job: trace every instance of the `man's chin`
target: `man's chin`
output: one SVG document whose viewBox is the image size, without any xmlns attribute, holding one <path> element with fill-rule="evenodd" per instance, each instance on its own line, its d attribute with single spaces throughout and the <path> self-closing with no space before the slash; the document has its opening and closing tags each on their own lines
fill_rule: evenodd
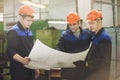
<svg viewBox="0 0 120 80">
<path fill-rule="evenodd" d="M 71 30 L 72 32 L 76 32 L 76 30 Z"/>
<path fill-rule="evenodd" d="M 26 26 L 26 28 L 30 28 L 30 26 Z"/>
</svg>

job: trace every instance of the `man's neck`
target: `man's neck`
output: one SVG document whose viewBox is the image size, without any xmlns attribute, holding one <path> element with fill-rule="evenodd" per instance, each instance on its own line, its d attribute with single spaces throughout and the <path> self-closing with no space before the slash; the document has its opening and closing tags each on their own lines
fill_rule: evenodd
<svg viewBox="0 0 120 80">
<path fill-rule="evenodd" d="M 102 26 L 101 26 L 99 27 L 98 28 L 96 32 L 95 31 L 96 34 L 101 30 Z"/>
</svg>

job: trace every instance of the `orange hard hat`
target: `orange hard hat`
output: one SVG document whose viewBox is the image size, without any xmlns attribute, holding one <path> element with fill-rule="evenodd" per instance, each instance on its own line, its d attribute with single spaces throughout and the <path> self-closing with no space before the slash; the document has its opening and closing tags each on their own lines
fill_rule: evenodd
<svg viewBox="0 0 120 80">
<path fill-rule="evenodd" d="M 87 21 L 91 21 L 95 20 L 99 18 L 102 19 L 103 17 L 101 12 L 97 10 L 91 10 L 88 14 L 86 19 Z"/>
<path fill-rule="evenodd" d="M 67 23 L 69 24 L 73 24 L 80 20 L 80 19 L 79 15 L 75 12 L 70 12 L 67 16 Z"/>
<path fill-rule="evenodd" d="M 24 5 L 20 7 L 19 10 L 19 15 L 23 15 L 34 16 L 35 11 L 34 10 L 31 6 L 25 5 Z"/>
</svg>

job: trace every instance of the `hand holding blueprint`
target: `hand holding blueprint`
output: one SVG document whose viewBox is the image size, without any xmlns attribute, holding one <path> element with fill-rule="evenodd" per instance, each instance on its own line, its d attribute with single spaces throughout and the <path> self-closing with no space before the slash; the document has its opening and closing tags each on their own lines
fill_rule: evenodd
<svg viewBox="0 0 120 80">
<path fill-rule="evenodd" d="M 25 67 L 33 69 L 45 69 L 60 68 L 67 68 L 74 67 L 76 66 L 72 63 L 75 61 L 80 60 L 85 60 L 87 54 L 89 50 L 89 49 L 86 50 L 82 52 L 78 53 L 70 54 L 72 53 L 67 53 L 53 49 L 47 46 L 38 40 L 36 40 L 35 44 L 32 49 L 30 53 L 29 57 L 31 60 L 29 64 L 27 65 L 25 65 Z"/>
</svg>

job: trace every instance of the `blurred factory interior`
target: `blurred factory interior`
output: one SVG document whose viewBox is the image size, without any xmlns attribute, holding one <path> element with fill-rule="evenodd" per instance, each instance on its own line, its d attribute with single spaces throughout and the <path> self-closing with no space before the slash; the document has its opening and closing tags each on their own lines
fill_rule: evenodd
<svg viewBox="0 0 120 80">
<path fill-rule="evenodd" d="M 3 60 L 8 63 L 3 64 L 5 63 L 0 62 L 0 73 L 2 73 L 0 80 L 10 80 L 9 73 L 9 62 L 4 58 L 6 54 L 5 52 L 6 42 L 5 36 L 6 38 L 6 33 L 11 27 L 13 25 L 18 21 L 17 14 L 18 9 L 21 5 L 25 4 L 32 5 L 36 12 L 35 13 L 35 20 L 32 25 L 31 28 L 33 31 L 34 35 L 34 39 L 39 39 L 48 46 L 54 48 L 56 45 L 60 36 L 61 31 L 65 30 L 66 28 L 66 15 L 71 11 L 75 11 L 79 14 L 81 18 L 83 23 L 82 24 L 83 28 L 85 27 L 85 23 L 84 22 L 87 14 L 89 10 L 93 9 L 97 9 L 103 13 L 103 26 L 110 35 L 112 38 L 112 49 L 111 68 L 110 79 L 108 80 L 120 80 L 120 0 L 0 0 L 0 58 L 1 62 Z M 42 78 L 39 80 L 43 80 L 47 79 L 43 77 L 47 77 L 48 80 L 52 80 L 52 78 L 56 80 L 60 78 L 60 69 L 57 70 L 51 70 L 47 72 L 47 76 L 46 73 L 46 71 L 42 70 L 40 71 L 44 73 L 43 74 Z M 50 28 L 50 30 L 47 29 Z"/>
</svg>

